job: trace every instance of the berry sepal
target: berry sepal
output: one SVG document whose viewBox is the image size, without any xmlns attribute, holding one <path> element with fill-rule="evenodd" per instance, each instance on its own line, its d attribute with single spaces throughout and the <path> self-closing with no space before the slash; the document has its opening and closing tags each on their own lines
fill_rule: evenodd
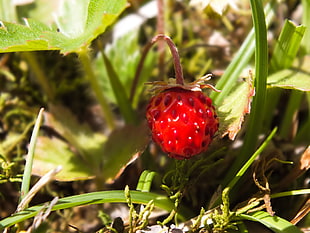
<svg viewBox="0 0 310 233">
<path fill-rule="evenodd" d="M 167 89 L 178 87 L 186 90 L 195 91 L 202 91 L 202 89 L 206 88 L 210 88 L 214 91 L 218 92 L 222 92 L 221 91 L 217 89 L 212 85 L 205 82 L 210 80 L 212 76 L 212 74 L 208 74 L 190 83 L 179 84 L 177 83 L 175 78 L 170 78 L 169 77 L 168 82 L 162 81 L 146 82 L 145 85 L 150 85 L 154 86 L 149 91 L 155 94 L 156 94 L 163 91 Z"/>
</svg>

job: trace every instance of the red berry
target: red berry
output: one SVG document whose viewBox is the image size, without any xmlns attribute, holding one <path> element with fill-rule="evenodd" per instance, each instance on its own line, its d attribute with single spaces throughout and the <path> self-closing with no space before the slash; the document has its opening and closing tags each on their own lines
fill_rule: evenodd
<svg viewBox="0 0 310 233">
<path fill-rule="evenodd" d="M 193 91 L 181 88 L 182 87 L 173 87 L 166 89 L 153 97 L 152 97 L 147 108 L 146 117 L 151 130 L 153 139 L 161 148 L 165 152 L 169 154 L 169 156 L 178 159 L 187 159 L 202 152 L 206 151 L 215 133 L 218 129 L 219 122 L 210 98 L 206 96 L 200 91 Z"/>
</svg>

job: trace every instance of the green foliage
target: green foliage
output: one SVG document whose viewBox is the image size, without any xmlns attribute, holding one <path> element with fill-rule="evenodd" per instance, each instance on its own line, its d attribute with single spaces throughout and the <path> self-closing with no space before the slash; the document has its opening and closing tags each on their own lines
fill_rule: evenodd
<svg viewBox="0 0 310 233">
<path fill-rule="evenodd" d="M 310 75 L 305 72 L 292 69 L 284 69 L 280 71 L 273 74 L 268 77 L 267 84 L 269 88 L 277 87 L 287 89 L 292 89 L 301 91 L 305 92 L 309 92 L 310 90 Z"/>
<path fill-rule="evenodd" d="M 249 220 L 259 222 L 275 232 L 301 232 L 298 228 L 284 219 L 262 211 L 248 212 L 258 206 L 260 202 L 259 198 L 236 211 L 230 210 L 229 198 L 235 201 L 233 195 L 229 196 L 228 190 L 233 190 L 246 175 L 254 161 L 267 151 L 267 145 L 272 146 L 272 139 L 278 136 L 282 139 L 288 139 L 294 116 L 299 110 L 306 92 L 310 91 L 309 70 L 307 57 L 302 57 L 305 61 L 296 58 L 309 51 L 306 38 L 310 37 L 304 25 L 298 26 L 286 20 L 273 50 L 268 51 L 267 42 L 267 28 L 273 20 L 275 3 L 272 1 L 263 8 L 262 1 L 250 0 L 254 27 L 216 85 L 220 93 L 212 92 L 211 96 L 217 108 L 221 121 L 220 127 L 222 136 L 229 134 L 229 139 L 234 140 L 238 134 L 243 143 L 240 150 L 231 149 L 229 141 L 217 140 L 208 156 L 198 156 L 197 160 L 177 162 L 175 168 L 169 168 L 163 179 L 161 187 L 168 195 L 161 195 L 150 192 L 155 172 L 146 170 L 141 174 L 136 191 L 111 191 L 95 192 L 62 198 L 52 207 L 52 211 L 85 205 L 118 202 L 127 203 L 130 210 L 130 231 L 134 232 L 147 226 L 149 216 L 155 206 L 171 212 L 160 225 L 165 225 L 179 217 L 182 221 L 187 220 L 192 213 L 182 206 L 183 197 L 196 202 L 194 188 L 203 176 L 208 175 L 208 182 L 221 183 L 224 190 L 222 194 L 222 205 L 220 205 L 220 195 L 214 195 L 212 200 L 206 200 L 216 208 L 202 212 L 198 223 L 207 224 L 201 220 L 205 215 L 212 220 L 214 225 L 206 227 L 219 232 L 231 229 L 241 232 L 240 221 Z M 37 78 L 39 84 L 47 98 L 48 110 L 44 117 L 44 126 L 53 130 L 52 135 L 38 134 L 38 122 L 33 132 L 22 182 L 22 199 L 29 189 L 31 174 L 42 176 L 52 169 L 61 164 L 64 170 L 55 177 L 60 181 L 71 181 L 95 178 L 100 189 L 106 183 L 113 183 L 130 163 L 136 160 L 144 151 L 149 140 L 147 128 L 143 119 L 140 115 L 140 106 L 145 106 L 144 82 L 149 81 L 157 71 L 154 67 L 156 55 L 153 51 L 149 52 L 139 80 L 133 80 L 141 54 L 141 44 L 140 31 L 136 30 L 118 39 L 113 38 L 113 42 L 104 49 L 100 41 L 92 46 L 94 57 L 89 50 L 91 43 L 111 26 L 127 6 L 126 0 L 112 1 L 87 0 L 87 1 L 62 1 L 53 23 L 50 16 L 39 17 L 45 9 L 17 10 L 11 5 L 1 1 L 0 5 L 8 7 L 8 11 L 0 10 L 1 21 L 0 30 L 0 53 L 51 50 L 59 50 L 62 55 L 77 53 L 83 69 L 102 111 L 108 132 L 93 129 L 88 123 L 83 123 L 68 109 L 55 101 L 56 93 L 39 61 L 33 53 L 26 53 L 19 59 L 27 61 L 28 66 L 24 70 L 31 69 Z M 12 171 L 15 164 L 8 155 L 26 136 L 26 132 L 20 135 L 9 132 L 0 144 L 1 181 L 20 181 Z M 35 205 L 1 220 L 0 229 L 22 222 L 39 214 L 44 205 Z M 291 89 L 287 107 L 283 112 L 278 134 L 275 129 L 270 133 L 275 110 L 284 89 Z M 225 169 L 226 177 L 220 180 L 213 180 L 213 171 L 226 161 L 218 158 L 225 154 L 238 154 L 234 163 Z M 204 57 L 203 50 L 199 50 L 193 57 L 185 57 L 189 62 L 187 71 L 196 64 L 203 65 L 202 73 L 211 66 L 211 57 L 206 64 L 199 58 Z M 9 90 L 15 90 L 17 76 L 0 67 L 0 74 L 4 76 Z M 6 93 L 0 93 L 0 113 L 7 110 L 12 97 Z M 308 120 L 298 131 L 295 140 L 307 139 L 310 125 Z M 309 190 L 293 190 L 288 193 L 267 194 L 272 198 L 305 194 L 309 194 Z M 254 67 L 253 78 L 251 72 L 245 83 L 238 80 L 241 73 L 248 66 Z M 16 12 L 23 12 L 34 18 L 25 20 L 23 24 L 13 23 L 17 18 Z M 140 212 L 136 211 L 134 204 L 142 204 L 146 207 Z M 267 137 L 257 149 L 260 133 Z M 307 1 L 303 1 L 306 16 L 310 11 Z M 130 94 L 134 81 L 138 81 L 136 91 Z M 21 109 L 22 104 L 18 98 L 15 105 Z M 9 114 L 4 114 L 3 121 L 6 125 Z M 180 44 L 184 42 L 182 36 L 176 35 Z M 180 35 L 182 30 L 182 22 L 177 25 Z M 188 35 L 192 39 L 194 30 L 190 29 Z M 304 24 L 309 25 L 307 17 L 303 17 Z M 310 97 L 307 93 L 308 109 L 310 105 Z M 268 60 L 269 51 L 271 55 L 270 63 Z M 223 149 L 227 144 L 230 149 Z M 300 47 L 305 50 L 300 53 Z M 40 4 L 46 0 L 39 0 Z M 145 34 L 148 29 L 143 28 Z M 245 120 L 248 124 L 242 125 Z"/>
<path fill-rule="evenodd" d="M 286 220 L 280 217 L 276 216 L 272 216 L 268 213 L 262 211 L 258 211 L 251 214 L 243 214 L 239 216 L 242 217 L 240 218 L 258 222 L 264 225 L 274 232 L 277 233 L 301 233 L 302 231 L 297 227 Z"/>
<path fill-rule="evenodd" d="M 104 52 L 115 70 L 117 71 L 117 75 L 122 86 L 122 94 L 119 90 L 114 84 L 114 88 L 109 80 L 113 79 L 109 74 L 103 58 L 103 49 L 101 49 L 101 53 L 97 56 L 94 64 L 96 68 L 95 70 L 96 74 L 99 78 L 100 84 L 105 93 L 106 97 L 113 103 L 117 103 L 116 95 L 124 95 L 126 96 L 121 98 L 128 98 L 130 95 L 131 88 L 133 80 L 139 60 L 141 56 L 141 47 L 139 44 L 139 37 L 138 30 L 133 30 L 126 34 L 121 37 L 117 38 L 106 48 Z M 136 108 L 139 102 L 139 100 L 144 88 L 145 88 L 144 83 L 148 81 L 151 74 L 155 65 L 156 58 L 156 54 L 154 51 L 150 51 L 148 55 L 144 64 L 142 72 L 141 77 L 138 83 L 137 89 L 132 102 L 132 107 Z M 115 80 L 112 81 L 116 82 Z"/>
<path fill-rule="evenodd" d="M 52 138 L 41 136 L 38 140 L 36 147 L 36 151 L 35 158 L 32 171 L 32 174 L 41 176 L 45 174 L 52 169 L 59 165 L 62 165 L 62 171 L 54 177 L 60 181 L 70 181 L 88 179 L 92 178 L 94 176 L 94 172 L 88 164 L 82 158 L 78 156 L 70 149 L 69 145 L 61 140 L 56 138 Z M 85 139 L 82 141 L 91 141 Z M 91 142 L 96 142 L 95 140 Z"/>
<path fill-rule="evenodd" d="M 139 157 L 144 150 L 146 146 L 149 139 L 147 135 L 148 135 L 148 130 L 145 124 L 143 122 L 141 125 L 135 126 L 128 125 L 116 130 L 112 132 L 104 146 L 103 153 L 105 156 L 103 159 L 103 165 L 102 169 L 104 172 L 103 174 L 107 180 L 112 180 L 116 177 L 117 173 L 122 171 L 125 167 L 124 166 L 132 162 Z M 121 140 L 122 145 L 118 144 Z"/>
<path fill-rule="evenodd" d="M 306 27 L 302 25 L 298 26 L 294 25 L 294 23 L 288 20 L 286 20 L 278 39 L 275 47 L 273 53 L 273 55 L 270 61 L 270 73 L 283 69 L 286 69 L 291 67 L 296 57 L 302 39 L 305 32 Z"/>
<path fill-rule="evenodd" d="M 32 134 L 30 141 L 30 144 L 26 160 L 26 162 L 23 177 L 21 188 L 21 195 L 20 200 L 22 200 L 27 194 L 29 190 L 30 186 L 30 182 L 32 171 L 34 156 L 35 147 L 36 145 L 39 131 L 43 116 L 43 109 L 41 109 L 38 115 Z"/>
<path fill-rule="evenodd" d="M 306 25 L 307 30 L 305 31 L 305 35 L 302 40 L 302 42 L 301 42 L 305 50 L 306 55 L 307 54 L 310 54 L 310 46 L 309 42 L 310 38 L 310 33 L 309 29 L 310 25 L 310 5 L 309 1 L 305 0 L 302 0 L 303 11 L 302 18 L 302 22 L 305 27 Z"/>
<path fill-rule="evenodd" d="M 58 200 L 57 204 L 53 206 L 52 210 L 54 211 L 73 207 L 93 204 L 110 203 L 118 203 L 120 202 L 127 203 L 124 191 L 107 191 L 95 192 L 83 194 L 62 198 Z M 148 204 L 152 199 L 155 206 L 163 209 L 169 211 L 174 208 L 173 203 L 167 197 L 157 194 L 150 192 L 146 193 L 137 191 L 132 191 L 130 192 L 132 203 L 141 204 Z M 43 205 L 36 205 L 38 206 L 33 206 L 13 215 L 2 220 L 0 220 L 0 230 L 18 223 L 35 216 L 39 213 Z M 186 209 L 180 209 L 179 217 L 184 220 L 184 217 L 187 216 Z M 182 215 L 183 211 L 185 215 Z"/>
<path fill-rule="evenodd" d="M 247 37 L 238 51 L 234 58 L 226 69 L 220 80 L 216 83 L 216 88 L 222 91 L 219 93 L 213 92 L 210 96 L 216 104 L 221 104 L 225 97 L 226 99 L 230 92 L 234 87 L 234 85 L 242 71 L 244 70 L 249 63 L 254 53 L 255 47 L 255 33 L 253 28 L 249 33 Z M 274 17 L 274 13 L 272 9 L 272 2 L 266 5 L 264 10 L 266 17 L 266 26 L 270 24 L 273 17 Z M 261 17 L 260 20 L 264 20 Z"/>
<path fill-rule="evenodd" d="M 108 138 L 102 134 L 93 132 L 87 124 L 81 125 L 73 114 L 64 108 L 54 106 L 52 109 L 53 114 L 45 113 L 47 124 L 45 125 L 52 128 L 66 139 L 69 145 L 57 138 L 49 138 L 45 136 L 39 136 L 37 147 L 35 154 L 33 173 L 37 175 L 43 175 L 51 169 L 59 165 L 63 165 L 63 171 L 56 176 L 57 180 L 68 181 L 86 179 L 97 176 L 97 178 L 103 181 L 112 181 L 117 174 L 129 160 L 133 160 L 143 151 L 148 139 L 145 125 L 133 126 L 129 125 L 122 128 L 116 129 L 110 134 Z M 78 157 L 69 146 L 72 146 L 78 153 Z M 119 146 L 119 141 L 122 141 L 122 146 Z"/>
<path fill-rule="evenodd" d="M 152 189 L 151 188 L 152 181 L 156 173 L 148 170 L 144 170 L 140 176 L 137 186 L 136 190 L 144 192 L 148 192 Z"/>
<path fill-rule="evenodd" d="M 240 130 L 242 124 L 244 120 L 244 115 L 250 112 L 250 108 L 253 94 L 254 96 L 253 79 L 249 76 L 246 81 L 238 85 L 235 89 L 229 96 L 229 98 L 226 98 L 221 106 L 219 106 L 218 111 L 221 118 L 220 126 L 220 130 L 225 129 L 223 136 L 227 134 L 231 140 L 235 139 L 236 135 Z"/>
<path fill-rule="evenodd" d="M 141 230 L 147 227 L 150 214 L 151 214 L 154 208 L 154 201 L 152 200 L 149 201 L 142 210 L 137 213 L 133 204 L 131 194 L 128 186 L 126 186 L 125 189 L 125 193 L 126 201 L 128 205 L 129 209 L 129 232 L 132 233 L 137 232 L 135 231 Z"/>
<path fill-rule="evenodd" d="M 113 66 L 110 61 L 104 53 L 102 53 L 103 58 L 109 79 L 119 107 L 122 114 L 127 124 L 133 124 L 137 122 L 137 117 L 134 111 L 127 95 L 126 94 L 125 88 L 120 81 L 120 79 L 116 72 L 114 67 Z"/>
<path fill-rule="evenodd" d="M 29 19 L 25 20 L 24 25 L 2 21 L 0 29 L 0 53 L 9 52 L 48 50 L 59 50 L 65 54 L 73 52 L 79 52 L 85 45 L 87 46 L 96 38 L 105 31 L 107 27 L 113 23 L 118 16 L 126 7 L 126 0 L 115 1 L 103 0 L 104 1 L 94 0 L 88 1 L 80 1 L 82 2 L 73 6 L 71 1 L 63 1 L 63 11 L 56 18 L 56 23 L 51 26 L 49 26 L 36 20 Z"/>
</svg>

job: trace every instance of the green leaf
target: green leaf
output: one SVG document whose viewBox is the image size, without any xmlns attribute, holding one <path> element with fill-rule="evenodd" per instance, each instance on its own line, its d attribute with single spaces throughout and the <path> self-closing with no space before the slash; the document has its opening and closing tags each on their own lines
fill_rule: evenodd
<svg viewBox="0 0 310 233">
<path fill-rule="evenodd" d="M 62 171 L 56 175 L 55 179 L 61 181 L 69 181 L 89 179 L 94 177 L 94 171 L 77 155 L 71 151 L 68 144 L 61 140 L 54 137 L 52 138 L 42 136 L 38 138 L 38 142 L 36 146 L 35 156 L 33 164 L 32 174 L 42 176 L 51 170 L 60 165 L 62 166 Z"/>
<path fill-rule="evenodd" d="M 55 50 L 60 48 L 54 47 L 49 45 L 47 40 L 43 36 L 46 32 L 52 31 L 52 29 L 41 23 L 37 21 L 29 20 L 25 20 L 26 25 L 23 25 L 6 22 L 2 22 L 0 29 L 0 53 L 12 52 L 23 51 L 46 50 Z M 56 28 L 55 31 L 56 33 Z"/>
<path fill-rule="evenodd" d="M 63 4 L 60 0 L 52 0 L 54 1 L 46 0 L 36 0 L 32 2 L 28 0 L 28 4 L 25 4 L 14 6 L 18 16 L 18 19 L 28 18 L 32 19 L 37 20 L 47 25 L 51 25 L 55 20 L 55 17 L 58 11 L 60 11 L 60 5 Z M 13 22 L 11 21 L 17 22 L 17 20 L 11 20 L 0 18 L 6 21 Z M 52 14 L 50 13 L 53 12 Z"/>
<path fill-rule="evenodd" d="M 293 89 L 303 91 L 310 91 L 310 75 L 307 73 L 300 71 L 290 69 L 286 69 L 275 73 L 268 77 L 267 82 L 268 87 L 278 87 L 286 89 Z"/>
<path fill-rule="evenodd" d="M 95 192 L 62 198 L 58 200 L 57 204 L 52 207 L 52 211 L 70 208 L 78 206 L 94 204 L 111 203 L 117 203 L 122 202 L 126 203 L 126 199 L 123 191 L 103 191 L 99 192 Z M 146 204 L 153 200 L 156 207 L 160 208 L 169 212 L 174 208 L 174 203 L 168 198 L 164 196 L 153 193 L 147 193 L 136 191 L 130 191 L 131 197 L 133 203 L 142 204 Z M 0 230 L 18 223 L 35 216 L 44 208 L 44 204 L 42 205 L 33 206 L 29 208 L 15 214 L 0 221 Z M 179 209 L 178 216 L 180 220 L 184 221 L 187 216 L 189 215 L 190 211 L 181 207 Z"/>
<path fill-rule="evenodd" d="M 103 53 L 102 52 L 104 62 L 105 64 L 108 77 L 119 107 L 122 114 L 127 124 L 133 124 L 137 123 L 137 118 L 136 114 L 133 109 L 128 97 L 126 94 L 125 88 L 122 84 L 119 77 L 116 72 L 115 69 L 110 61 L 107 56 Z"/>
<path fill-rule="evenodd" d="M 156 173 L 152 171 L 146 170 L 144 170 L 140 176 L 137 186 L 136 190 L 144 192 L 149 192 L 150 190 L 153 179 Z"/>
<path fill-rule="evenodd" d="M 109 182 L 113 181 L 117 177 L 121 174 L 125 167 L 127 165 L 136 159 L 144 150 L 149 141 L 148 129 L 144 123 L 138 126 L 127 125 L 120 129 L 117 129 L 112 132 L 104 146 L 103 157 L 104 155 L 103 167 L 102 169 L 104 178 Z"/>
<path fill-rule="evenodd" d="M 54 106 L 49 107 L 51 113 L 45 113 L 45 125 L 51 128 L 61 135 L 72 146 L 73 146 L 78 153 L 77 154 L 83 158 L 82 164 L 85 165 L 86 164 L 92 168 L 94 173 L 100 170 L 100 165 L 102 160 L 103 152 L 103 147 L 105 142 L 107 138 L 103 134 L 94 132 L 89 125 L 80 123 L 74 115 L 67 108 L 60 106 Z"/>
<path fill-rule="evenodd" d="M 238 79 L 241 73 L 249 64 L 249 62 L 253 55 L 255 48 L 255 39 L 254 28 L 249 33 L 247 37 L 238 51 L 235 55 L 234 58 L 225 71 L 223 75 L 219 80 L 216 85 L 217 90 L 218 89 L 222 91 L 220 93 L 216 92 L 212 92 L 210 95 L 211 99 L 213 100 L 215 104 L 221 104 L 223 100 L 227 97 L 234 87 L 236 82 Z M 265 5 L 266 22 L 267 26 L 269 26 L 273 17 L 274 17 L 273 2 L 271 2 Z"/>
<path fill-rule="evenodd" d="M 248 81 L 243 83 L 236 88 L 224 101 L 224 102 L 218 109 L 219 114 L 221 122 L 220 123 L 220 130 L 219 130 L 222 134 L 222 136 L 228 135 L 231 140 L 234 140 L 236 134 L 240 131 L 242 123 L 244 119 L 244 115 L 250 112 L 250 107 L 253 95 L 254 95 L 253 82 L 249 77 Z"/>
<path fill-rule="evenodd" d="M 111 45 L 105 49 L 105 53 L 115 69 L 117 70 L 117 74 L 121 83 L 124 87 L 126 96 L 130 96 L 130 92 L 132 84 L 132 80 L 135 74 L 141 55 L 141 50 L 139 42 L 139 27 L 137 30 L 133 30 L 113 41 Z M 145 87 L 144 83 L 150 78 L 150 74 L 154 68 L 156 62 L 156 58 L 157 52 L 150 50 L 146 58 L 140 78 L 137 87 L 134 100 L 132 104 L 134 108 L 135 108 L 141 99 L 140 94 L 144 91 Z M 105 94 L 109 100 L 114 103 L 117 103 L 114 91 L 113 91 L 109 77 L 107 73 L 107 69 L 104 63 L 101 52 L 96 59 L 95 65 L 96 65 L 95 71 L 100 80 L 100 83 Z"/>
<path fill-rule="evenodd" d="M 310 32 L 309 27 L 310 29 L 310 2 L 307 0 L 302 0 L 302 9 L 303 7 L 302 21 L 303 25 L 305 25 L 307 29 L 303 38 L 302 42 L 301 42 L 305 49 L 307 54 L 310 54 L 310 45 L 309 40 L 310 42 Z"/>
<path fill-rule="evenodd" d="M 287 69 L 292 67 L 294 61 L 299 62 L 297 58 L 296 60 L 296 55 L 299 49 L 301 41 L 305 32 L 305 26 L 296 26 L 292 21 L 286 20 L 282 29 L 279 37 L 276 43 L 269 65 L 269 75 L 284 69 Z M 272 114 L 266 114 L 272 112 L 273 112 L 277 105 L 279 101 L 281 93 L 283 93 L 278 90 L 270 90 L 270 88 L 267 92 L 267 100 L 266 105 L 264 110 L 265 114 L 264 125 L 266 129 L 272 123 Z M 304 63 L 307 63 L 306 59 L 302 59 Z M 302 69 L 300 64 L 297 65 Z M 268 84 L 268 77 L 267 82 Z"/>
<path fill-rule="evenodd" d="M 149 140 L 148 129 L 144 123 L 138 126 L 126 125 L 124 127 L 113 130 L 107 139 L 103 134 L 93 132 L 88 125 L 79 123 L 75 116 L 65 108 L 60 106 L 49 106 L 52 113 L 46 113 L 45 117 L 46 121 L 45 125 L 50 127 L 62 136 L 70 145 L 74 147 L 77 152 L 74 156 L 81 156 L 81 159 L 71 159 L 67 162 L 72 164 L 68 166 L 75 165 L 78 170 L 80 166 L 88 166 L 92 171 L 89 173 L 83 169 L 83 173 L 87 174 L 90 176 L 96 175 L 98 178 L 101 177 L 107 182 L 111 182 L 122 173 L 127 164 L 135 160 L 145 148 Z M 68 179 L 75 179 L 70 173 Z M 62 153 L 69 153 L 67 150 Z M 47 153 L 52 154 L 52 152 L 45 152 Z M 66 150 L 68 148 L 62 148 Z M 76 177 L 77 180 L 80 177 Z"/>
<path fill-rule="evenodd" d="M 278 71 L 278 70 L 290 68 L 292 65 L 300 46 L 301 41 L 305 32 L 306 27 L 302 25 L 298 26 L 294 25 L 293 21 L 286 20 L 276 44 L 273 54 L 273 55 L 270 61 L 270 72 Z"/>
<path fill-rule="evenodd" d="M 297 227 L 286 220 L 280 217 L 276 216 L 271 216 L 268 212 L 259 211 L 252 214 L 242 214 L 239 216 L 243 219 L 254 221 L 258 222 L 264 225 L 276 233 L 302 233 L 302 231 Z"/>
<path fill-rule="evenodd" d="M 0 53 L 8 52 L 46 50 L 59 50 L 63 53 L 79 52 L 80 48 L 87 46 L 93 40 L 105 31 L 108 26 L 112 24 L 119 15 L 126 7 L 126 0 L 111 1 L 107 0 L 89 0 L 89 5 L 87 1 L 78 1 L 78 4 L 71 6 L 67 1 L 63 1 L 63 10 L 56 20 L 56 25 L 49 27 L 46 25 L 35 20 L 26 20 L 24 25 L 16 24 L 8 22 L 2 22 L 0 29 Z"/>
<path fill-rule="evenodd" d="M 258 137 L 261 131 L 263 125 L 264 113 L 263 108 L 264 110 L 266 99 L 266 82 L 268 74 L 268 55 L 267 32 L 266 20 L 262 3 L 261 1 L 254 0 L 250 0 L 251 9 L 253 16 L 253 22 L 255 34 L 255 71 L 254 80 L 255 94 L 251 108 L 251 113 L 249 117 L 249 120 L 245 134 L 243 145 L 241 149 L 240 153 L 236 158 L 226 175 L 222 184 L 226 186 L 228 181 L 233 177 L 234 177 L 239 168 L 243 165 L 256 150 Z"/>
<path fill-rule="evenodd" d="M 21 187 L 21 191 L 20 189 L 21 194 L 20 201 L 26 196 L 29 190 L 31 177 L 31 174 L 33 166 L 34 155 L 37 141 L 40 128 L 42 121 L 44 108 L 41 108 L 38 114 L 35 124 L 34 129 L 33 129 L 29 145 L 29 147 L 27 155 L 26 160 Z"/>
<path fill-rule="evenodd" d="M 88 30 L 88 28 L 85 28 L 86 23 L 89 10 L 91 10 L 87 8 L 90 7 L 90 0 L 77 1 L 67 0 L 62 2 L 62 4 L 58 13 L 57 12 L 56 23 L 58 28 L 60 32 L 63 32 L 66 36 L 74 38 L 79 36 L 84 32 Z"/>
</svg>

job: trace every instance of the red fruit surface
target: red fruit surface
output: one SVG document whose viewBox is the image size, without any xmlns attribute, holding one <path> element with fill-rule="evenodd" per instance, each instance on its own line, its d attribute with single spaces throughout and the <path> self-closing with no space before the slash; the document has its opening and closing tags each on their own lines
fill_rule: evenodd
<svg viewBox="0 0 310 233">
<path fill-rule="evenodd" d="M 146 117 L 151 130 L 153 139 L 161 148 L 165 152 L 172 158 L 181 159 L 187 159 L 202 152 L 206 151 L 215 133 L 218 129 L 219 122 L 210 98 L 206 96 L 200 91 L 194 91 L 188 90 L 178 87 L 172 87 L 152 97 L 147 108 Z"/>
</svg>

